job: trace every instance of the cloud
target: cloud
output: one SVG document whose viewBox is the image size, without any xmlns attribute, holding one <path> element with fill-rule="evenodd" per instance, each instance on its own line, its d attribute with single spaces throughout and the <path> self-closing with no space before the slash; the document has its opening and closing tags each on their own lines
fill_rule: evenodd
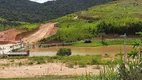
<svg viewBox="0 0 142 80">
<path fill-rule="evenodd" d="M 48 1 L 53 1 L 51 0 L 29 0 L 32 1 L 40 3 L 44 3 Z"/>
</svg>

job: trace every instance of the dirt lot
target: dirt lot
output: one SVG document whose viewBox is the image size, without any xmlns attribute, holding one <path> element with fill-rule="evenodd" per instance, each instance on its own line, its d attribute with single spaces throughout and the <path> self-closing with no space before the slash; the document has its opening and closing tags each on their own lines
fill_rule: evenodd
<svg viewBox="0 0 142 80">
<path fill-rule="evenodd" d="M 76 75 L 74 76 L 78 75 L 87 74 L 85 73 L 92 74 L 97 74 L 95 75 L 99 74 L 99 69 L 97 69 L 95 65 L 93 66 L 88 66 L 84 68 L 80 68 L 77 66 L 76 66 L 73 68 L 69 68 L 64 65 L 66 64 L 58 63 L 46 63 L 48 64 L 34 65 L 27 66 L 7 67 L 0 67 L 0 78 L 17 78 L 32 77 L 44 75 Z"/>
</svg>

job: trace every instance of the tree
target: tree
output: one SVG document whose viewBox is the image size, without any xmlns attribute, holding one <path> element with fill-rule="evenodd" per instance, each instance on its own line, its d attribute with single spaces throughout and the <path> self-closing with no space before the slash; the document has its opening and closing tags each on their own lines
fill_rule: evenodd
<svg viewBox="0 0 142 80">
<path fill-rule="evenodd" d="M 70 56 L 71 54 L 71 49 L 67 48 L 60 48 L 57 53 L 58 56 Z"/>
<path fill-rule="evenodd" d="M 105 38 L 106 34 L 104 33 L 100 33 L 97 35 L 101 37 L 101 41 L 103 45 L 106 45 L 105 40 Z"/>
</svg>

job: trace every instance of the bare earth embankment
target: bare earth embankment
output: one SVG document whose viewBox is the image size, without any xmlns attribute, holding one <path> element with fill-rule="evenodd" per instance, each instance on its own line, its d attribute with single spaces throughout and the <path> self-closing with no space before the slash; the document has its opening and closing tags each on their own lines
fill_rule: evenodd
<svg viewBox="0 0 142 80">
<path fill-rule="evenodd" d="M 9 30 L 5 30 L 5 31 L 0 32 L 0 44 L 16 43 L 17 39 L 16 39 L 19 34 L 23 34 L 24 36 L 19 36 L 22 37 L 23 39 L 22 39 L 24 42 L 35 43 L 44 38 L 46 38 L 56 33 L 57 30 L 59 29 L 57 27 L 54 27 L 54 26 L 56 23 L 52 23 L 50 22 L 50 23 L 42 24 L 39 27 L 36 31 L 33 30 L 33 31 L 30 32 L 30 34 L 26 34 L 26 33 L 29 33 L 24 30 L 22 30 L 23 29 L 19 30 L 19 29 L 9 29 Z M 26 35 L 24 35 L 25 33 Z M 23 32 L 24 32 L 24 33 Z M 19 40 L 19 39 L 18 39 Z"/>
<path fill-rule="evenodd" d="M 11 43 L 16 43 L 15 39 L 17 35 L 23 32 L 24 32 L 24 30 L 10 29 L 8 30 L 7 30 L 0 32 L 0 44 Z"/>
<path fill-rule="evenodd" d="M 57 29 L 56 29 L 54 27 L 54 25 L 57 23 L 47 23 L 45 24 L 41 24 L 41 27 L 40 25 L 39 30 L 30 35 L 29 36 L 22 39 L 24 42 L 33 43 L 35 43 L 42 39 L 54 34 L 55 33 Z M 56 30 L 54 32 L 54 30 L 54 28 Z"/>
</svg>

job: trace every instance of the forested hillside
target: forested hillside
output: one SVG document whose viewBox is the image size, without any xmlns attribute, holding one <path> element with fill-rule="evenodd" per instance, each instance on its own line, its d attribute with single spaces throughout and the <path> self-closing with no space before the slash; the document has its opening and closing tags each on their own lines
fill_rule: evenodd
<svg viewBox="0 0 142 80">
<path fill-rule="evenodd" d="M 77 11 L 86 9 L 90 7 L 98 4 L 103 3 L 110 1 L 112 0 L 62 0 L 50 1 L 43 4 L 32 2 L 28 0 L 0 0 L 0 17 L 11 21 L 16 21 L 33 22 L 38 22 L 45 21 L 60 17 Z"/>
<path fill-rule="evenodd" d="M 57 33 L 57 34 L 50 37 L 46 39 L 43 39 L 42 42 L 47 42 L 51 40 L 59 40 L 65 42 L 72 41 L 76 41 L 80 40 L 93 38 L 93 37 L 101 35 L 105 35 L 109 34 L 118 35 L 126 33 L 129 35 L 130 34 L 136 34 L 136 32 L 142 31 L 142 0 L 117 0 L 119 1 L 115 1 L 108 3 L 92 7 L 87 9 L 83 11 L 76 12 L 76 13 L 65 16 L 54 20 L 52 21 L 58 22 L 57 26 L 61 27 L 60 28 Z"/>
<path fill-rule="evenodd" d="M 25 29 L 26 31 L 30 31 L 39 27 L 39 23 L 31 23 L 18 21 L 9 21 L 5 19 L 1 18 L 0 19 L 0 31 L 2 31 L 13 28 L 21 29 Z"/>
</svg>

